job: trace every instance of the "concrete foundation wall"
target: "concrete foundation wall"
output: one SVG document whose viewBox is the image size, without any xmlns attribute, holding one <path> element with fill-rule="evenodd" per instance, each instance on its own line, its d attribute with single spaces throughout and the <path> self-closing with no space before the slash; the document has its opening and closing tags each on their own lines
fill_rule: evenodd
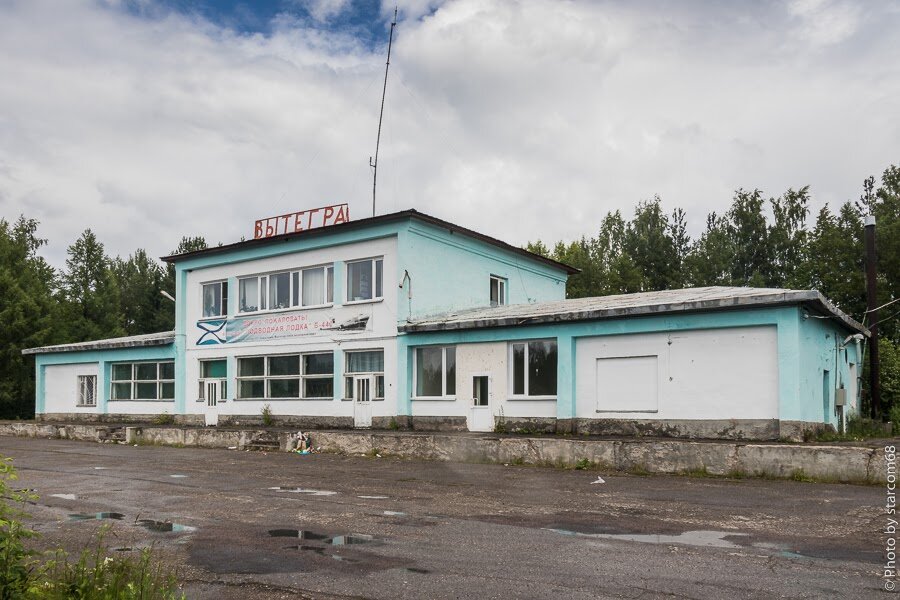
<svg viewBox="0 0 900 600">
<path fill-rule="evenodd" d="M 876 483 L 888 480 L 884 448 L 816 445 L 748 444 L 737 442 L 696 442 L 680 440 L 590 440 L 556 437 L 502 437 L 486 435 L 432 434 L 353 431 L 316 431 L 311 434 L 311 444 L 322 451 L 347 454 L 381 454 L 411 459 L 569 467 L 590 464 L 604 472 L 679 473 L 702 473 L 731 476 L 762 476 L 778 478 L 809 478 L 836 482 Z M 125 441 L 131 443 L 242 449 L 264 444 L 284 450 L 292 448 L 296 433 L 290 430 L 274 431 L 258 428 L 231 429 L 138 426 L 126 428 Z M 23 422 L 0 423 L 0 436 L 43 437 L 98 441 L 108 441 L 115 428 L 99 425 L 82 425 Z"/>
</svg>

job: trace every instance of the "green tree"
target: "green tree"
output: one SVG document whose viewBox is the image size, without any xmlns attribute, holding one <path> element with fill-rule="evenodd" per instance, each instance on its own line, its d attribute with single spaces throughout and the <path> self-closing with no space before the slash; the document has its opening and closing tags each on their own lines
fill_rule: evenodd
<svg viewBox="0 0 900 600">
<path fill-rule="evenodd" d="M 809 188 L 806 186 L 796 191 L 789 189 L 781 197 L 770 199 L 773 215 L 773 222 L 767 231 L 773 259 L 768 285 L 775 287 L 797 288 L 805 285 L 804 268 L 808 239 L 806 224 L 808 214 Z"/>
<path fill-rule="evenodd" d="M 123 321 L 117 282 L 103 247 L 91 230 L 87 228 L 77 241 L 68 248 L 68 256 L 62 280 L 66 311 L 68 320 L 67 337 L 70 342 L 87 341 L 124 335 Z"/>
<path fill-rule="evenodd" d="M 61 341 L 61 333 L 57 326 L 59 316 L 53 294 L 56 284 L 56 273 L 36 252 L 46 241 L 37 237 L 37 221 L 20 217 L 14 225 L 0 218 L 0 321 L 3 325 L 0 329 L 0 418 L 31 418 L 34 410 L 34 358 L 22 356 L 22 349 L 47 345 Z"/>
<path fill-rule="evenodd" d="M 678 276 L 678 259 L 668 217 L 661 209 L 661 199 L 657 196 L 652 200 L 639 203 L 635 211 L 634 217 L 625 228 L 622 252 L 616 264 L 616 271 L 623 278 L 618 285 L 624 288 L 639 287 L 638 291 L 664 290 L 677 286 Z"/>
<path fill-rule="evenodd" d="M 164 273 L 163 268 L 142 249 L 138 249 L 127 259 L 116 258 L 112 263 L 112 269 L 116 277 L 120 292 L 120 299 L 123 310 L 123 326 L 127 335 L 145 334 L 169 329 L 170 321 L 167 314 L 175 312 L 171 302 L 161 295 Z"/>
</svg>

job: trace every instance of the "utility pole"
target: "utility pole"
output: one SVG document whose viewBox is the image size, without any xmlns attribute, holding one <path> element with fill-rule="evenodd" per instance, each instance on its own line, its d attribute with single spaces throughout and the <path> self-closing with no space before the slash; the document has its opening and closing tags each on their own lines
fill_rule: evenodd
<svg viewBox="0 0 900 600">
<path fill-rule="evenodd" d="M 876 292 L 876 281 L 877 277 L 876 262 L 876 243 L 875 220 L 874 214 L 866 215 L 865 224 L 866 278 L 867 310 L 867 317 L 866 322 L 870 324 L 869 328 L 871 335 L 869 339 L 869 363 L 871 413 L 871 417 L 877 420 L 882 417 L 882 413 L 880 389 L 880 371 L 878 347 L 878 314 Z"/>
<path fill-rule="evenodd" d="M 383 91 L 379 120 L 375 154 L 374 159 L 370 156 L 370 165 L 373 169 L 373 201 L 372 205 L 373 209 L 372 216 L 376 216 L 376 194 L 377 174 L 378 154 L 379 150 L 384 106 L 385 102 L 388 73 L 389 67 L 393 33 L 395 27 L 397 23 L 397 7 L 395 6 L 394 17 L 391 24 L 388 49 Z"/>
</svg>

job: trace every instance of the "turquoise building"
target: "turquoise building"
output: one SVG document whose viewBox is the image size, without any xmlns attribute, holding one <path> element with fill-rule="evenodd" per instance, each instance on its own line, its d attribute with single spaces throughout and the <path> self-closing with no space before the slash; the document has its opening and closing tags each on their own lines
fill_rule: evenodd
<svg viewBox="0 0 900 600">
<path fill-rule="evenodd" d="M 44 420 L 147 422 L 165 412 L 184 424 L 258 424 L 265 409 L 277 422 L 303 427 L 377 427 L 485 431 L 515 430 L 755 439 L 798 437 L 805 428 L 840 425 L 858 406 L 860 346 L 868 332 L 814 291 L 716 287 L 566 300 L 565 282 L 575 269 L 448 222 L 412 210 L 279 235 L 163 258 L 176 266 L 176 331 L 25 350 L 36 358 L 36 414 Z"/>
</svg>

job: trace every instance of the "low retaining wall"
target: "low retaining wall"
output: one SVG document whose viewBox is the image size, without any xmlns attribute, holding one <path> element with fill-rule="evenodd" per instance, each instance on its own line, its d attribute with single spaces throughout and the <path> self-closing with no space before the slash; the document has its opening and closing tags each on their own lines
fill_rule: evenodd
<svg viewBox="0 0 900 600">
<path fill-rule="evenodd" d="M 885 482 L 887 478 L 884 448 L 816 445 L 762 444 L 735 442 L 699 442 L 676 440 L 604 440 L 555 437 L 493 436 L 489 435 L 359 431 L 316 431 L 311 433 L 312 445 L 326 452 L 346 454 L 377 454 L 413 459 L 464 462 L 518 464 L 561 467 L 590 466 L 610 471 L 669 474 L 688 473 L 727 476 L 765 477 L 859 483 Z M 235 429 L 129 426 L 124 428 L 126 443 L 237 449 L 264 444 L 286 451 L 295 440 L 295 432 L 260 429 Z M 122 429 L 106 426 L 39 423 L 0 423 L 0 435 L 108 441 L 112 432 Z"/>
</svg>

